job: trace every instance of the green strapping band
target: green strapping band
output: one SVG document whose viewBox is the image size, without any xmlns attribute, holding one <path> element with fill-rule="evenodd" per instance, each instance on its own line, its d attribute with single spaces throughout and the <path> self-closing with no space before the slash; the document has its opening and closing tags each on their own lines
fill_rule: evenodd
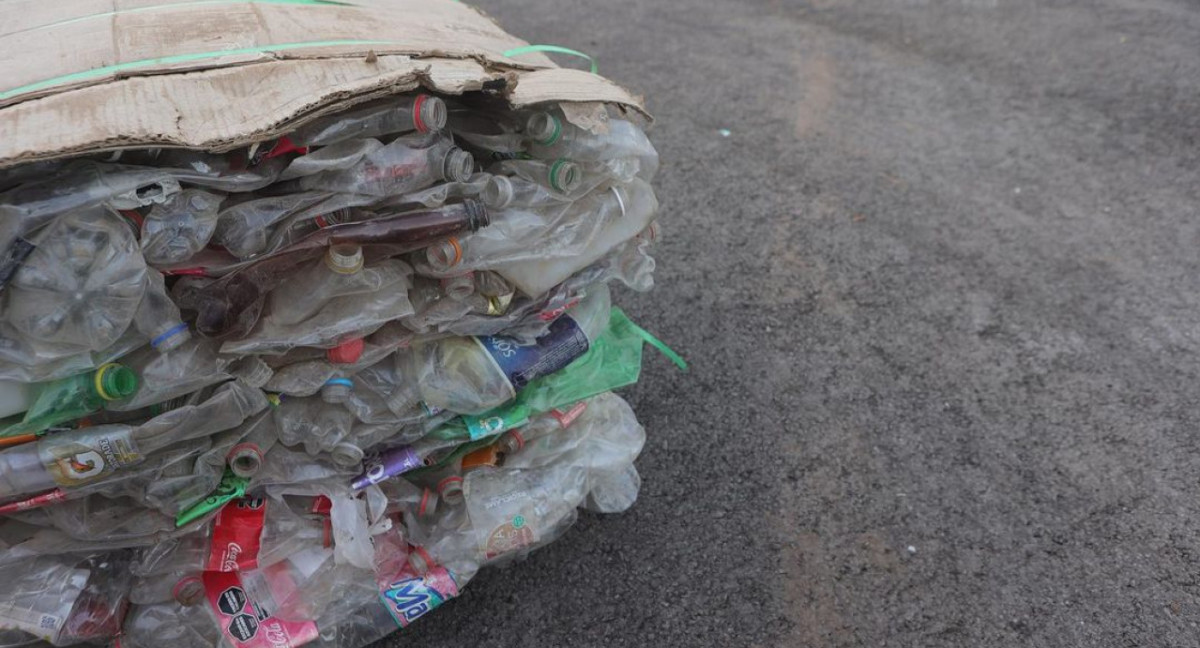
<svg viewBox="0 0 1200 648">
<path fill-rule="evenodd" d="M 656 337 L 627 318 L 626 317 L 622 325 L 627 326 L 646 342 L 655 348 L 670 360 L 683 371 L 688 371 L 688 363 L 676 352 Z"/>
<path fill-rule="evenodd" d="M 508 50 L 502 53 L 506 57 L 511 58 L 518 55 L 535 52 L 545 52 L 566 54 L 586 59 L 590 64 L 591 68 L 590 72 L 594 74 L 598 73 L 598 66 L 596 62 L 590 55 L 576 50 L 554 45 L 529 45 Z"/>
<path fill-rule="evenodd" d="M 244 4 L 273 4 L 296 5 L 335 6 L 354 6 L 349 2 L 330 0 L 194 0 L 194 1 L 174 4 L 156 5 L 100 13 L 62 20 L 0 35 L 3 36 L 40 30 L 94 19 L 183 7 L 213 5 Z"/>
<path fill-rule="evenodd" d="M 401 43 L 389 41 L 357 40 L 329 40 L 267 45 L 245 48 L 176 55 L 127 62 L 60 76 L 0 92 L 0 101 L 25 93 L 31 92 L 62 84 L 86 80 L 118 72 L 160 65 L 188 62 L 234 55 L 251 54 L 303 48 L 354 45 L 392 45 L 401 46 Z"/>
</svg>

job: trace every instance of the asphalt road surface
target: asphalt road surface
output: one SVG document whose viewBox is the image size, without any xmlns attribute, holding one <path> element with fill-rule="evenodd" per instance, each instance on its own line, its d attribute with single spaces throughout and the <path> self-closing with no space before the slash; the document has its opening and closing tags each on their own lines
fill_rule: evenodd
<svg viewBox="0 0 1200 648">
<path fill-rule="evenodd" d="M 1200 646 L 1200 216 L 1200 5 L 1180 0 L 910 0 L 790 2 L 479 0 L 506 29 L 533 42 L 567 45 L 594 54 L 603 74 L 647 97 L 664 166 L 657 181 L 665 236 L 653 294 L 618 293 L 619 304 L 694 363 L 688 375 L 650 354 L 642 383 L 625 392 L 648 431 L 640 502 L 627 515 L 585 516 L 563 539 L 509 570 L 484 572 L 455 600 L 382 646 L 476 647 Z"/>
</svg>

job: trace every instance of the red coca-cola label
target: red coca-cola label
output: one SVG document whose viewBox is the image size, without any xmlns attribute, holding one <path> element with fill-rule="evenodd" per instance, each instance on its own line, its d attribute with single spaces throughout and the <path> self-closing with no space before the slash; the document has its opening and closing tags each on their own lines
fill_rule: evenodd
<svg viewBox="0 0 1200 648">
<path fill-rule="evenodd" d="M 212 609 L 213 615 L 226 638 L 234 648 L 297 648 L 318 639 L 317 625 L 311 621 L 289 621 L 276 618 L 250 597 L 237 572 L 205 571 L 202 576 L 207 599 Z"/>
<path fill-rule="evenodd" d="M 261 536 L 265 522 L 266 502 L 265 498 L 245 497 L 228 502 L 216 518 L 206 570 L 224 572 L 253 569 L 257 567 L 257 559 L 261 545 Z"/>
</svg>

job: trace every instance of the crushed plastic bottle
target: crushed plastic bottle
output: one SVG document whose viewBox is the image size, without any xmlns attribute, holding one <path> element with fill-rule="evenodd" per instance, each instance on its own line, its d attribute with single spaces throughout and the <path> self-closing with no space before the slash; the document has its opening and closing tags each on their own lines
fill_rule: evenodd
<svg viewBox="0 0 1200 648">
<path fill-rule="evenodd" d="M 565 533 L 581 509 L 613 514 L 634 505 L 641 480 L 634 463 L 646 439 L 628 403 L 611 392 L 638 381 L 644 344 L 654 345 L 682 366 L 682 360 L 611 304 L 610 281 L 645 291 L 653 282 L 657 202 L 649 182 L 658 166 L 657 153 L 633 121 L 550 104 L 513 110 L 500 95 L 470 91 L 454 99 L 416 92 L 380 98 L 308 120 L 287 132 L 225 152 L 169 148 L 134 149 L 0 170 L 0 574 L 10 585 L 0 596 L 0 646 L 106 644 L 121 648 L 365 647 L 453 600 L 482 568 L 510 564 Z"/>
<path fill-rule="evenodd" d="M 418 356 L 416 372 L 423 400 L 430 405 L 464 414 L 480 414 L 514 397 L 517 391 L 536 378 L 557 371 L 585 353 L 590 345 L 607 324 L 611 302 L 607 287 L 601 283 L 579 304 L 555 320 L 545 335 L 532 345 L 522 345 L 504 336 L 490 336 L 479 338 L 451 337 L 424 346 Z"/>
</svg>

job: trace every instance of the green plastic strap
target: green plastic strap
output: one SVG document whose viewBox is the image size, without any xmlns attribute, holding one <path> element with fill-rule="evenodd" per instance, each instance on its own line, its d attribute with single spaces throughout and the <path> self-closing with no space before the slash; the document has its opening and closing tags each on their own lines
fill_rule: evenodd
<svg viewBox="0 0 1200 648">
<path fill-rule="evenodd" d="M 566 54 L 586 59 L 590 64 L 591 68 L 590 72 L 594 74 L 598 73 L 598 66 L 596 62 L 590 55 L 576 50 L 554 45 L 530 45 L 514 48 L 503 52 L 504 56 L 510 58 L 523 54 L 535 52 L 545 52 Z"/>
<path fill-rule="evenodd" d="M 112 73 L 159 65 L 195 61 L 226 56 L 269 52 L 303 48 L 354 45 L 403 45 L 393 41 L 354 40 L 350 39 L 289 43 L 268 45 L 238 49 L 176 55 L 122 63 L 65 75 L 0 92 L 0 100 L 4 100 L 23 93 L 39 90 L 57 85 L 100 77 Z"/>
<path fill-rule="evenodd" d="M 626 317 L 624 320 L 623 325 L 627 326 L 646 342 L 652 346 L 669 359 L 683 371 L 688 371 L 688 363 L 676 352 L 652 334 L 639 326 Z"/>
<path fill-rule="evenodd" d="M 196 0 L 189 2 L 155 5 L 99 13 L 62 20 L 17 31 L 0 34 L 6 36 L 14 34 L 31 32 L 96 19 L 131 14 L 184 7 L 214 5 L 245 4 L 269 4 L 292 5 L 329 6 L 354 6 L 349 2 L 330 0 Z"/>
</svg>

